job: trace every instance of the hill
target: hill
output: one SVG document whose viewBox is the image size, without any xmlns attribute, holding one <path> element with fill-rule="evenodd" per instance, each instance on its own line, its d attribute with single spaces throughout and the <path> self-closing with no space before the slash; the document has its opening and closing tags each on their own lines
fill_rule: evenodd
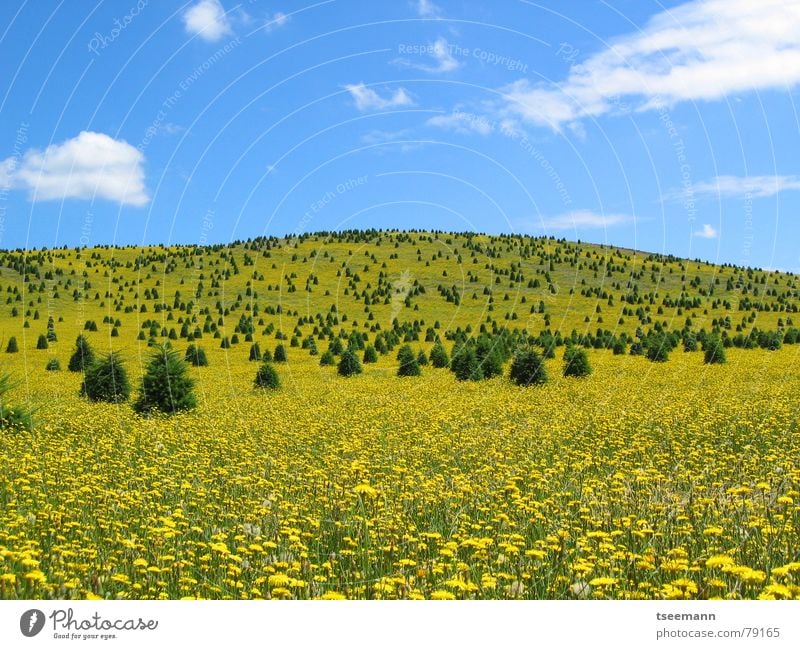
<svg viewBox="0 0 800 649">
<path fill-rule="evenodd" d="M 615 341 L 662 330 L 684 337 L 687 332 L 717 332 L 728 346 L 775 345 L 763 332 L 780 332 L 781 340 L 787 339 L 800 295 L 795 275 L 698 262 L 549 238 L 440 233 L 367 231 L 313 234 L 283 238 L 265 238 L 207 247 L 107 247 L 3 252 L 0 256 L 0 289 L 8 296 L 0 317 L 3 340 L 16 336 L 28 371 L 42 370 L 50 356 L 66 361 L 76 336 L 83 332 L 97 348 L 140 354 L 149 343 L 169 340 L 174 345 L 196 341 L 211 350 L 229 341 L 228 355 L 247 355 L 250 341 L 269 349 L 282 339 L 298 345 L 311 336 L 320 342 L 359 331 L 369 341 L 393 331 L 403 340 L 425 342 L 484 331 L 517 331 L 538 342 L 551 335 L 560 344 L 565 337 L 591 346 L 611 348 Z M 35 350 L 40 335 L 50 336 L 47 350 Z"/>
</svg>

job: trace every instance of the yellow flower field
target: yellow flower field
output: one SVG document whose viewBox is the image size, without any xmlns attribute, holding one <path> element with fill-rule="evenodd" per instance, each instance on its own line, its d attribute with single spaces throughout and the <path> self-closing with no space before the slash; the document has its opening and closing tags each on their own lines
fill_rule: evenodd
<svg viewBox="0 0 800 649">
<path fill-rule="evenodd" d="M 253 366 L 216 350 L 211 367 L 191 370 L 198 379 L 198 409 L 169 418 L 141 419 L 126 405 L 88 405 L 78 396 L 79 376 L 68 372 L 36 373 L 37 425 L 33 432 L 4 433 L 0 457 L 0 597 L 5 598 L 733 598 L 800 599 L 800 443 L 797 420 L 800 385 L 795 347 L 774 352 L 729 350 L 727 365 L 703 366 L 702 355 L 675 352 L 666 365 L 600 350 L 589 353 L 595 372 L 586 379 L 563 379 L 553 359 L 550 384 L 535 388 L 516 388 L 505 378 L 458 384 L 449 371 L 428 368 L 420 378 L 396 378 L 392 359 L 384 359 L 355 378 L 343 379 L 311 357 L 296 355 L 280 369 L 283 389 L 269 394 L 252 389 Z"/>
</svg>

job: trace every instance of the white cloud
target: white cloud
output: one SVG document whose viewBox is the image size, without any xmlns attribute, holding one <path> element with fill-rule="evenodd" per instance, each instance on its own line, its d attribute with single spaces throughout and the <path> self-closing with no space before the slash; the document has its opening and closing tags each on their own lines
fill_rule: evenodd
<svg viewBox="0 0 800 649">
<path fill-rule="evenodd" d="M 697 183 L 692 186 L 692 191 L 697 195 L 710 195 L 724 198 L 741 196 L 742 197 L 749 195 L 754 198 L 768 197 L 783 191 L 800 191 L 800 175 L 772 175 L 770 176 L 747 176 L 743 177 L 731 176 L 718 176 L 708 181 Z"/>
<path fill-rule="evenodd" d="M 0 162 L 0 171 L 10 187 L 28 189 L 31 200 L 62 200 L 68 198 L 89 199 L 102 198 L 133 206 L 141 206 L 150 201 L 144 183 L 143 154 L 126 142 L 114 139 L 103 133 L 84 131 L 77 136 L 60 144 L 51 145 L 42 151 L 31 149 L 26 152 L 19 163 L 10 158 Z"/>
<path fill-rule="evenodd" d="M 657 14 L 639 31 L 616 39 L 607 47 L 571 68 L 566 79 L 558 83 L 533 83 L 523 79 L 503 89 L 506 96 L 505 110 L 538 125 L 560 130 L 561 126 L 583 118 L 629 110 L 647 110 L 684 101 L 716 100 L 732 94 L 771 89 L 784 89 L 800 82 L 800 0 L 695 0 Z"/>
<path fill-rule="evenodd" d="M 413 61 L 406 58 L 397 58 L 393 62 L 398 65 L 420 70 L 432 74 L 440 74 L 453 71 L 459 68 L 461 64 L 451 53 L 451 46 L 444 37 L 440 37 L 433 43 L 421 48 L 425 54 L 433 59 L 433 63 L 425 63 Z"/>
<path fill-rule="evenodd" d="M 431 17 L 439 15 L 440 9 L 437 5 L 430 0 L 417 0 L 416 4 L 416 8 L 419 16 L 424 17 Z"/>
<path fill-rule="evenodd" d="M 216 41 L 232 33 L 230 22 L 219 0 L 200 0 L 183 14 L 184 25 L 188 32 L 195 34 L 208 41 Z"/>
<path fill-rule="evenodd" d="M 537 229 L 546 231 L 557 230 L 600 229 L 633 222 L 633 218 L 625 214 L 611 213 L 598 213 L 588 210 L 577 210 L 554 216 L 527 220 L 522 224 L 524 229 Z"/>
<path fill-rule="evenodd" d="M 364 82 L 356 84 L 349 84 L 344 87 L 350 94 L 354 100 L 357 109 L 363 111 L 373 109 L 384 109 L 402 106 L 409 106 L 414 104 L 413 100 L 404 88 L 399 88 L 388 98 L 382 97 L 374 90 L 365 86 Z"/>
<path fill-rule="evenodd" d="M 709 224 L 704 224 L 701 230 L 694 231 L 694 236 L 703 238 L 712 239 L 717 238 L 718 234 L 717 230 Z"/>
<path fill-rule="evenodd" d="M 480 115 L 461 111 L 457 109 L 450 113 L 442 115 L 437 115 L 427 120 L 426 124 L 429 126 L 440 128 L 462 134 L 469 134 L 490 135 L 494 130 L 495 126 L 493 122 L 484 115 Z"/>
<path fill-rule="evenodd" d="M 282 12 L 275 12 L 267 21 L 265 26 L 268 31 L 279 28 L 283 27 L 290 21 L 290 16 Z"/>
</svg>

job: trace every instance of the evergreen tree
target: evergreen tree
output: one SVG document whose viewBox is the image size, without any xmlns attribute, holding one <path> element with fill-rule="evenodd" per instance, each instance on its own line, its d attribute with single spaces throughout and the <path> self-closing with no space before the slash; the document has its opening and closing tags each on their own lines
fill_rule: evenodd
<svg viewBox="0 0 800 649">
<path fill-rule="evenodd" d="M 262 356 L 259 344 L 257 343 L 253 343 L 250 348 L 249 355 L 249 361 L 262 361 Z"/>
<path fill-rule="evenodd" d="M 280 386 L 280 381 L 278 373 L 273 364 L 267 361 L 262 363 L 257 372 L 254 383 L 256 387 L 261 388 L 278 389 Z"/>
<path fill-rule="evenodd" d="M 16 338 L 12 336 L 9 340 L 6 350 L 6 353 L 18 353 L 18 344 Z"/>
<path fill-rule="evenodd" d="M 194 408 L 198 404 L 193 391 L 194 387 L 194 381 L 188 374 L 188 367 L 176 352 L 162 345 L 157 347 L 151 357 L 142 380 L 142 384 L 139 396 L 133 408 L 140 413 L 147 414 L 156 410 L 170 414 L 183 410 Z"/>
<path fill-rule="evenodd" d="M 94 352 L 86 338 L 82 334 L 77 337 L 75 345 L 75 349 L 68 362 L 68 370 L 71 372 L 85 372 L 86 368 L 94 362 L 95 356 Z"/>
<path fill-rule="evenodd" d="M 46 335 L 42 334 L 38 338 L 36 348 L 38 350 L 43 350 L 48 349 L 49 345 L 48 346 L 48 341 Z"/>
<path fill-rule="evenodd" d="M 399 376 L 418 376 L 422 373 L 417 358 L 409 345 L 403 345 L 398 352 L 397 358 L 400 363 L 397 374 Z"/>
<path fill-rule="evenodd" d="M 286 350 L 283 344 L 278 344 L 275 348 L 274 352 L 273 357 L 274 362 L 287 362 L 287 357 Z"/>
<path fill-rule="evenodd" d="M 548 379 L 543 357 L 536 351 L 532 349 L 518 351 L 513 360 L 510 371 L 510 379 L 516 384 L 522 386 L 526 386 L 542 384 L 546 383 Z"/>
<path fill-rule="evenodd" d="M 704 364 L 722 364 L 726 363 L 726 354 L 724 346 L 719 337 L 714 336 L 706 341 L 704 349 Z"/>
<path fill-rule="evenodd" d="M 566 348 L 564 355 L 564 367 L 563 372 L 564 376 L 579 377 L 584 377 L 590 375 L 592 371 L 586 350 L 582 347 L 571 345 Z"/>
<path fill-rule="evenodd" d="M 191 343 L 187 348 L 184 358 L 186 362 L 196 367 L 203 367 L 208 366 L 208 361 L 206 353 L 204 349 Z"/>
<path fill-rule="evenodd" d="M 378 355 L 376 350 L 373 345 L 367 345 L 364 351 L 362 362 L 366 364 L 369 363 L 374 363 L 378 361 Z"/>
<path fill-rule="evenodd" d="M 10 374 L 4 374 L 0 376 L 0 430 L 11 430 L 15 429 L 30 430 L 33 426 L 32 411 L 26 407 L 10 404 L 6 394 L 15 387 L 16 383 L 12 382 Z"/>
<path fill-rule="evenodd" d="M 469 380 L 473 380 L 477 381 L 483 379 L 483 372 L 474 349 L 471 345 L 464 345 L 454 351 L 450 366 L 457 380 L 462 381 Z"/>
<path fill-rule="evenodd" d="M 81 395 L 86 397 L 91 401 L 102 401 L 114 403 L 120 403 L 128 400 L 131 390 L 127 374 L 119 354 L 114 351 L 107 355 L 96 359 L 84 369 L 84 378 L 81 388 Z"/>
<path fill-rule="evenodd" d="M 342 353 L 340 361 L 338 365 L 338 371 L 339 375 L 347 377 L 362 373 L 362 367 L 354 351 L 349 348 Z"/>
<path fill-rule="evenodd" d="M 449 366 L 450 360 L 447 352 L 441 342 L 437 340 L 430 352 L 430 361 L 434 368 L 445 368 Z"/>
</svg>

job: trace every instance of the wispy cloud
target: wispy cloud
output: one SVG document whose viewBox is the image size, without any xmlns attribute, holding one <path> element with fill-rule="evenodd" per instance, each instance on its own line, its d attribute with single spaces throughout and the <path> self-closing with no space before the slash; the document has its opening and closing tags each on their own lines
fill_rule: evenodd
<svg viewBox="0 0 800 649">
<path fill-rule="evenodd" d="M 438 16 L 441 10 L 435 3 L 430 0 L 416 0 L 416 8 L 417 12 L 420 17 L 431 17 Z"/>
<path fill-rule="evenodd" d="M 271 31 L 278 28 L 284 27 L 290 20 L 290 16 L 282 12 L 276 12 L 267 20 L 265 26 L 267 31 Z"/>
<path fill-rule="evenodd" d="M 718 234 L 717 230 L 709 224 L 704 224 L 702 228 L 698 230 L 693 233 L 695 237 L 697 237 L 709 239 L 713 239 L 717 238 Z"/>
<path fill-rule="evenodd" d="M 356 84 L 349 84 L 344 87 L 350 94 L 354 101 L 357 109 L 363 111 L 374 109 L 384 109 L 403 106 L 411 106 L 414 102 L 406 90 L 402 87 L 397 89 L 389 97 L 383 97 L 374 90 L 367 87 L 363 82 Z"/>
<path fill-rule="evenodd" d="M 144 182 L 144 156 L 140 151 L 126 142 L 114 139 L 103 133 L 84 131 L 77 136 L 60 144 L 49 145 L 45 150 L 29 149 L 22 157 L 20 162 L 10 158 L 0 162 L 0 176 L 5 187 L 29 190 L 29 198 L 34 201 L 61 200 L 69 198 L 87 199 L 102 198 L 133 206 L 141 206 L 149 202 Z"/>
<path fill-rule="evenodd" d="M 493 122 L 485 116 L 461 111 L 457 109 L 448 114 L 437 115 L 427 120 L 425 125 L 451 131 L 462 134 L 469 134 L 490 135 L 494 130 L 495 126 Z"/>
<path fill-rule="evenodd" d="M 719 196 L 725 198 L 750 196 L 754 198 L 769 197 L 784 191 L 800 191 L 800 175 L 780 175 L 746 176 L 742 177 L 736 176 L 722 175 L 707 181 L 699 182 L 692 186 L 693 192 L 697 195 Z"/>
<path fill-rule="evenodd" d="M 459 68 L 462 64 L 451 54 L 451 47 L 447 40 L 443 37 L 439 37 L 436 41 L 422 48 L 421 54 L 428 58 L 417 61 L 401 57 L 394 60 L 393 63 L 400 66 L 420 70 L 432 74 L 441 74 L 453 71 Z"/>
<path fill-rule="evenodd" d="M 184 12 L 183 17 L 185 29 L 190 33 L 195 34 L 207 41 L 216 41 L 232 33 L 230 21 L 219 0 L 200 0 Z"/>
<path fill-rule="evenodd" d="M 542 231 L 594 229 L 600 229 L 627 224 L 633 222 L 634 218 L 626 214 L 614 213 L 599 213 L 589 210 L 577 210 L 549 217 L 527 219 L 516 224 L 524 231 L 538 230 Z"/>
<path fill-rule="evenodd" d="M 582 119 L 631 109 L 642 111 L 686 101 L 716 100 L 732 94 L 793 86 L 800 80 L 800 0 L 695 0 L 657 14 L 639 31 L 616 39 L 608 47 L 571 67 L 566 79 L 553 84 L 520 80 L 504 88 L 506 110 L 534 124 L 560 130 L 562 126 Z"/>
</svg>

